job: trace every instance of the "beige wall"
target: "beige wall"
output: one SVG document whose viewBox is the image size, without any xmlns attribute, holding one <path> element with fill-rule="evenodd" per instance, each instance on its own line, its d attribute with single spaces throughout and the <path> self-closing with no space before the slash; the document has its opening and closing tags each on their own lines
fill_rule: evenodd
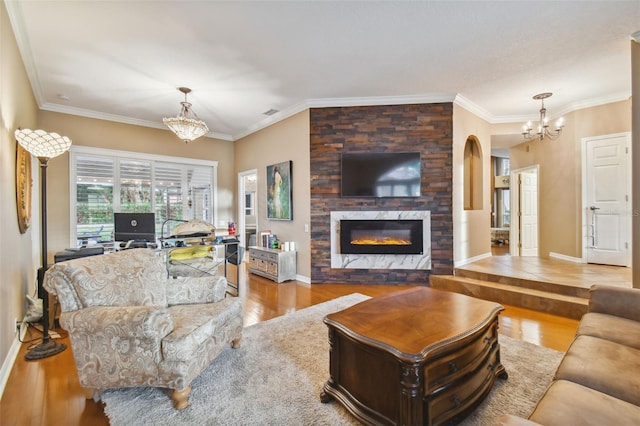
<svg viewBox="0 0 640 426">
<path fill-rule="evenodd" d="M 311 273 L 310 246 L 310 233 L 305 231 L 305 225 L 309 227 L 310 219 L 310 128 L 309 109 L 293 116 L 235 142 L 236 146 L 236 172 L 241 172 L 257 168 L 258 217 L 257 224 L 258 233 L 264 230 L 269 230 L 284 241 L 294 241 L 297 245 L 297 274 L 303 277 L 310 278 Z M 288 160 L 292 160 L 293 184 L 293 221 L 270 220 L 266 218 L 266 166 Z"/>
<path fill-rule="evenodd" d="M 151 128 L 46 111 L 40 111 L 38 115 L 38 124 L 40 128 L 67 136 L 72 140 L 73 145 L 110 149 L 179 157 L 218 161 L 217 184 L 218 188 L 217 227 L 226 229 L 226 224 L 235 218 L 234 192 L 236 187 L 234 164 L 234 143 L 205 137 L 187 144 L 177 139 L 175 135 L 168 130 Z M 70 212 L 69 187 L 69 153 L 50 160 L 47 177 L 48 191 L 48 221 L 49 231 L 48 250 L 50 258 L 57 252 L 69 246 L 70 226 L 69 216 Z"/>
<path fill-rule="evenodd" d="M 565 125 L 562 135 L 555 141 L 536 141 L 520 144 L 510 150 L 511 171 L 539 164 L 539 253 L 541 257 L 548 257 L 550 252 L 576 258 L 582 258 L 582 138 L 631 131 L 631 100 L 573 111 L 565 116 Z"/>
<path fill-rule="evenodd" d="M 36 272 L 40 262 L 39 248 L 39 213 L 37 208 L 32 210 L 32 224 L 25 234 L 20 234 L 18 227 L 16 205 L 15 170 L 16 142 L 13 132 L 18 128 L 36 128 L 37 106 L 17 46 L 6 11 L 4 2 L 0 2 L 0 197 L 2 201 L 0 205 L 0 346 L 0 388 L 3 388 L 1 379 L 5 377 L 12 365 L 13 357 L 8 358 L 19 346 L 16 336 L 14 319 L 23 319 L 25 311 L 25 294 L 34 294 Z M 33 193 L 34 199 L 38 200 L 38 178 L 39 168 L 36 161 L 32 161 L 32 167 L 35 187 Z"/>
<path fill-rule="evenodd" d="M 453 116 L 453 218 L 454 250 L 454 260 L 456 264 L 475 257 L 491 254 L 490 237 L 491 167 L 491 150 L 490 127 L 489 123 L 481 119 L 458 105 L 454 103 Z M 463 170 L 464 158 L 464 149 L 467 138 L 472 135 L 476 137 L 480 145 L 483 168 L 482 173 L 483 179 L 482 208 L 475 210 L 464 210 L 464 175 Z"/>
</svg>

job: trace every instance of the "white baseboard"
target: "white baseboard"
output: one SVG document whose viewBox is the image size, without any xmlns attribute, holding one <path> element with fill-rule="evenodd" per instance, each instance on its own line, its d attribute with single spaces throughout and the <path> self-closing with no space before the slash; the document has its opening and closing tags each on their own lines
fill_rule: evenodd
<svg viewBox="0 0 640 426">
<path fill-rule="evenodd" d="M 310 277 L 305 276 L 301 275 L 296 275 L 296 280 L 310 285 L 311 283 Z"/>
<path fill-rule="evenodd" d="M 10 374 L 18 355 L 22 343 L 19 340 L 23 340 L 27 330 L 27 325 L 23 323 L 20 330 L 20 339 L 18 338 L 18 334 L 15 335 L 12 344 L 6 357 L 0 369 L 0 400 L 1 400 Z"/>
<path fill-rule="evenodd" d="M 489 252 L 480 255 L 458 261 L 454 261 L 454 267 L 458 267 L 474 262 L 491 257 L 493 255 Z"/>
<path fill-rule="evenodd" d="M 561 254 L 552 252 L 549 252 L 549 257 L 552 258 L 556 259 L 563 260 L 575 263 L 585 263 L 582 258 L 578 258 Z"/>
</svg>

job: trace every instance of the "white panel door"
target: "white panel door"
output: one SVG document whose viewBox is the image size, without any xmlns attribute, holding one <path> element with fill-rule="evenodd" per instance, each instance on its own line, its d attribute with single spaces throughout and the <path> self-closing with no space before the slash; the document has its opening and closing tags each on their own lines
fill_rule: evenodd
<svg viewBox="0 0 640 426">
<path fill-rule="evenodd" d="M 586 178 L 587 262 L 593 263 L 622 266 L 629 266 L 630 258 L 630 236 L 631 230 L 630 201 L 629 170 L 628 135 L 616 135 L 611 137 L 586 140 Z"/>
<path fill-rule="evenodd" d="M 521 217 L 520 221 L 521 245 L 521 256 L 538 256 L 538 195 L 537 170 L 523 172 L 521 175 L 520 198 L 520 211 Z"/>
</svg>

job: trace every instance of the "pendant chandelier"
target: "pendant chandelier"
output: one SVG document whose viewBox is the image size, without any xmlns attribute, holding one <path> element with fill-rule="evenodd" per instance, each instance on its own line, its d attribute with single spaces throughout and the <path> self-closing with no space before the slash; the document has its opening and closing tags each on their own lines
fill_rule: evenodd
<svg viewBox="0 0 640 426">
<path fill-rule="evenodd" d="M 531 121 L 524 125 L 522 134 L 526 140 L 538 139 L 541 141 L 547 138 L 554 141 L 561 133 L 564 123 L 563 118 L 558 119 L 555 124 L 555 130 L 549 130 L 548 120 L 546 117 L 546 109 L 544 105 L 544 99 L 551 97 L 553 93 L 547 92 L 535 95 L 532 99 L 541 101 L 540 117 L 535 133 Z"/>
<path fill-rule="evenodd" d="M 163 123 L 182 140 L 186 143 L 190 142 L 209 132 L 208 126 L 197 115 L 191 108 L 192 104 L 187 101 L 187 94 L 191 92 L 191 89 L 184 87 L 180 87 L 177 89 L 185 95 L 185 100 L 181 102 L 182 108 L 179 114 L 175 117 L 163 118 Z"/>
</svg>

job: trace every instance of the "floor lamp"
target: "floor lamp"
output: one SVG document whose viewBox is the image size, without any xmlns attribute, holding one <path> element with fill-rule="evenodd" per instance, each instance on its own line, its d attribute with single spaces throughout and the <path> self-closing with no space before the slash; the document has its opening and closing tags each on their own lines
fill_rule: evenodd
<svg viewBox="0 0 640 426">
<path fill-rule="evenodd" d="M 43 315 L 42 319 L 43 335 L 43 342 L 29 350 L 25 356 L 28 361 L 46 358 L 58 354 L 66 349 L 66 345 L 51 340 L 49 333 L 49 312 L 48 293 L 43 287 L 44 272 L 48 269 L 47 248 L 47 220 L 46 197 L 46 175 L 48 160 L 67 152 L 71 145 L 71 140 L 67 137 L 39 130 L 20 129 L 15 132 L 16 141 L 27 151 L 38 158 L 40 165 L 40 178 L 41 188 L 40 192 L 41 202 L 41 253 L 42 265 L 38 275 L 38 295 L 43 301 Z"/>
</svg>

